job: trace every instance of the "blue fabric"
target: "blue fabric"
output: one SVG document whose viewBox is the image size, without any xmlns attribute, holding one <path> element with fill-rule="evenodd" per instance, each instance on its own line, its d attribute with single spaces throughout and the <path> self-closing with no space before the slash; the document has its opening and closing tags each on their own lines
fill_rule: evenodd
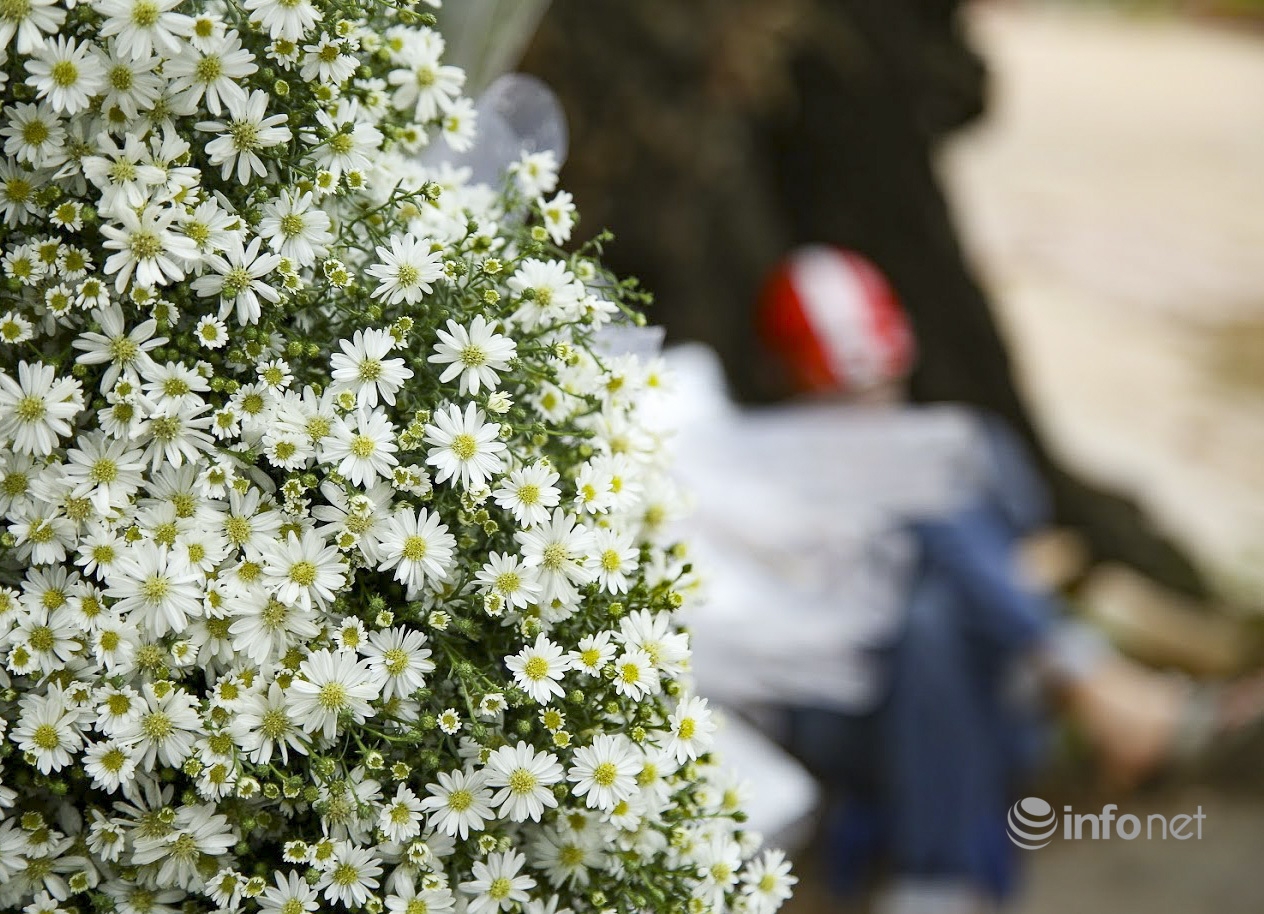
<svg viewBox="0 0 1264 914">
<path fill-rule="evenodd" d="M 1034 764 L 1040 748 L 1040 726 L 1033 709 L 1016 708 L 1006 698 L 1014 665 L 1047 636 L 1058 612 L 1055 603 L 1023 586 L 1014 573 L 1013 548 L 1017 537 L 1041 523 L 1047 503 L 1022 454 L 1000 426 L 988 426 L 997 471 L 983 498 L 953 515 L 913 525 L 922 556 L 908 604 L 905 629 L 881 659 L 891 672 L 889 693 L 876 711 L 859 717 L 816 709 L 796 709 L 791 715 L 791 748 L 829 785 L 849 798 L 828 820 L 826 850 L 834 883 L 841 888 L 860 884 L 856 869 L 881 852 L 898 876 L 963 880 L 1002 898 L 1012 887 L 1015 875 L 1014 849 L 1004 836 L 1004 819 L 1016 781 Z"/>
</svg>

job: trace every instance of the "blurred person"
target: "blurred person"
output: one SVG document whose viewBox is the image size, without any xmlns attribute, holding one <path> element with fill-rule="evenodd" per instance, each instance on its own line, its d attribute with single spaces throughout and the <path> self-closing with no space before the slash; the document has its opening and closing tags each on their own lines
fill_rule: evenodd
<svg viewBox="0 0 1264 914">
<path fill-rule="evenodd" d="M 821 241 L 865 251 L 891 281 L 921 338 L 921 354 L 907 382 L 912 400 L 972 403 L 1002 417 L 1029 449 L 1050 489 L 1057 520 L 1080 534 L 1095 560 L 1125 563 L 1166 586 L 1204 598 L 1208 592 L 1199 571 L 1131 499 L 1086 483 L 1055 460 L 1022 399 L 988 297 L 965 256 L 934 161 L 942 141 L 986 111 L 991 81 L 963 26 L 964 0 L 640 0 L 553 0 L 523 66 L 558 91 L 575 139 L 564 179 L 592 230 L 609 228 L 619 240 L 606 251 L 610 266 L 619 274 L 638 277 L 656 295 L 656 313 L 673 341 L 704 340 L 719 353 L 741 402 L 766 402 L 783 394 L 765 369 L 749 315 L 764 276 L 791 246 Z"/>
<path fill-rule="evenodd" d="M 973 911 L 1010 890 L 1014 866 L 1004 818 L 1015 786 L 1045 755 L 1038 701 L 1065 711 L 1096 750 L 1107 782 L 1125 788 L 1257 712 L 1251 693 L 1202 691 L 1122 659 L 1096 632 L 1065 619 L 1057 600 L 1024 578 L 1015 557 L 1019 545 L 1048 522 L 1048 497 L 1015 436 L 999 420 L 956 406 L 911 407 L 904 403 L 903 383 L 916 358 L 909 321 L 885 277 L 863 256 L 828 246 L 799 248 L 774 271 L 758 313 L 761 337 L 780 358 L 800 399 L 790 406 L 740 411 L 727 399 L 721 369 L 707 349 L 686 347 L 669 356 L 687 393 L 679 460 L 682 480 L 699 501 L 691 531 L 713 592 L 693 620 L 696 672 L 703 691 L 736 707 L 789 706 L 787 743 L 827 785 L 848 795 L 846 813 L 830 822 L 834 877 L 846 883 L 857 861 L 881 846 L 894 876 L 882 895 L 883 912 Z"/>
</svg>

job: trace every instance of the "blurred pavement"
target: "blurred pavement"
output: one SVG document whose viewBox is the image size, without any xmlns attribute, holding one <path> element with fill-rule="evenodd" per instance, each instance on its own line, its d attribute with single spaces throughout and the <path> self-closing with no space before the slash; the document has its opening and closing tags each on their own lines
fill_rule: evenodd
<svg viewBox="0 0 1264 914">
<path fill-rule="evenodd" d="M 946 147 L 941 164 L 970 256 L 992 291 L 1024 385 L 1057 451 L 1088 475 L 1136 493 L 1212 574 L 1214 583 L 1259 606 L 1264 600 L 1264 275 L 1264 36 L 1164 17 L 1124 16 L 1092 7 L 986 3 L 971 9 L 970 28 L 994 74 L 990 116 Z"/>
</svg>

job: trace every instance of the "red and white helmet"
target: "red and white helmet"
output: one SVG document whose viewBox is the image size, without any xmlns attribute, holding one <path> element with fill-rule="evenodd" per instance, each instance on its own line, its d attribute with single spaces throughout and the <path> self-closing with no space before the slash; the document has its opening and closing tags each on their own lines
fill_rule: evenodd
<svg viewBox="0 0 1264 914">
<path fill-rule="evenodd" d="M 757 314 L 758 331 L 763 342 L 783 359 L 804 392 L 856 392 L 905 377 L 914 363 L 916 347 L 909 320 L 888 280 L 871 262 L 853 251 L 827 245 L 814 245 L 797 248 L 777 265 L 764 286 Z"/>
</svg>

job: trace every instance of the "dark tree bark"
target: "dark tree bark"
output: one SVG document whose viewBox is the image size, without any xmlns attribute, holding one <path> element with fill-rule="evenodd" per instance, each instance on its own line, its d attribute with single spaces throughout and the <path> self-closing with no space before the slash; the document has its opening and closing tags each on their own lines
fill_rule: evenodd
<svg viewBox="0 0 1264 914">
<path fill-rule="evenodd" d="M 571 122 L 573 152 L 564 177 L 591 229 L 610 227 L 617 236 L 607 258 L 618 271 L 640 277 L 659 300 L 654 316 L 674 339 L 702 339 L 717 348 L 740 397 L 763 401 L 780 395 L 779 374 L 756 345 L 750 316 L 763 275 L 792 245 L 822 241 L 852 247 L 873 259 L 891 278 L 916 326 L 922 356 L 911 385 L 915 399 L 970 403 L 1003 416 L 1025 438 L 1051 481 L 1059 520 L 1081 530 L 1096 557 L 1121 560 L 1180 590 L 1202 592 L 1202 580 L 1182 554 L 1154 532 L 1133 503 L 1081 484 L 1052 461 L 1021 400 L 986 297 L 968 267 L 931 162 L 936 139 L 983 112 L 986 71 L 958 31 L 955 0 L 555 0 L 526 64 L 558 91 Z"/>
</svg>

